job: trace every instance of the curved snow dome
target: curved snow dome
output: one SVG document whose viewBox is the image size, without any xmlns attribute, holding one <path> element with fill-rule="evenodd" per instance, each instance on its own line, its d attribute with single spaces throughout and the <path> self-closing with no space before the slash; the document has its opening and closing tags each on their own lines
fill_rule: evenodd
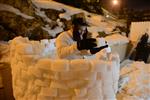
<svg viewBox="0 0 150 100">
<path fill-rule="evenodd" d="M 51 53 L 49 57 L 45 55 L 43 55 L 43 51 L 49 42 L 48 40 L 40 41 L 42 42 L 36 41 L 29 41 L 28 38 L 17 37 L 11 41 L 11 62 L 13 86 L 13 90 L 14 96 L 16 100 L 71 100 L 115 100 L 116 98 L 116 93 L 118 89 L 118 84 L 120 65 L 120 61 L 118 56 L 113 54 L 111 55 L 111 59 L 109 61 L 101 59 L 93 60 L 84 59 L 68 60 L 58 59 L 54 59 L 54 57 L 51 58 Z"/>
</svg>

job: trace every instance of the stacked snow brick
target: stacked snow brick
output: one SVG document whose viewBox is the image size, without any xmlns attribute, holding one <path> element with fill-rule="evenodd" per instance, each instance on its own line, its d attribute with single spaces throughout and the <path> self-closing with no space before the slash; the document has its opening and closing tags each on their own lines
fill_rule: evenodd
<svg viewBox="0 0 150 100">
<path fill-rule="evenodd" d="M 42 52 L 44 47 L 41 46 L 41 43 L 37 42 L 31 42 L 35 44 L 33 45 L 31 44 L 29 40 L 22 42 L 19 41 L 17 44 L 15 38 L 11 43 L 11 51 L 12 56 L 11 58 L 11 62 L 13 81 L 13 91 L 15 99 L 16 100 L 114 100 L 116 99 L 115 95 L 117 91 L 119 75 L 119 60 L 118 56 L 116 56 L 112 55 L 110 61 L 100 60 L 77 59 L 73 60 L 55 59 L 43 57 Z"/>
</svg>

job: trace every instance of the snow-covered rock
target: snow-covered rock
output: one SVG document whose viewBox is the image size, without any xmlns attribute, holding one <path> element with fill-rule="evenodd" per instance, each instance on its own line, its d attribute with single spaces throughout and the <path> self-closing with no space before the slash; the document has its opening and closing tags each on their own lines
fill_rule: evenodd
<svg viewBox="0 0 150 100">
<path fill-rule="evenodd" d="M 29 19 L 34 19 L 34 17 L 27 15 L 23 13 L 19 10 L 15 8 L 12 6 L 4 4 L 0 4 L 0 11 L 6 11 L 14 13 L 17 15 L 19 15 L 24 18 Z"/>
<path fill-rule="evenodd" d="M 106 19 L 104 16 L 90 13 L 84 10 L 73 7 L 60 3 L 54 1 L 44 0 L 45 1 L 37 0 L 32 0 L 33 4 L 39 9 L 43 8 L 44 9 L 52 9 L 60 11 L 61 11 L 63 12 L 59 14 L 59 18 L 61 19 L 62 18 L 67 20 L 71 20 L 74 15 L 82 13 L 85 15 L 86 20 L 90 25 L 90 27 L 88 27 L 88 31 L 94 34 L 94 36 L 95 38 L 98 34 L 98 32 L 103 32 L 103 31 L 107 34 L 111 34 L 112 30 L 117 26 L 121 26 L 122 25 L 121 23 Z M 43 16 L 45 16 L 44 12 L 38 12 L 38 15 Z M 43 27 L 43 29 L 48 31 L 49 30 L 49 33 L 52 33 L 48 28 Z M 59 30 L 61 30 L 60 28 Z M 89 16 L 91 17 L 88 17 Z"/>
</svg>

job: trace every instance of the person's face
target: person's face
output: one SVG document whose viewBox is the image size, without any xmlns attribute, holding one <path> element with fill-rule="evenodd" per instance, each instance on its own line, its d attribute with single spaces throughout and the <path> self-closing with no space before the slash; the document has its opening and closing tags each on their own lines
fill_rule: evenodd
<svg viewBox="0 0 150 100">
<path fill-rule="evenodd" d="M 78 33 L 79 31 L 80 35 L 82 35 L 86 32 L 86 28 L 88 27 L 85 26 L 79 26 Z"/>
<path fill-rule="evenodd" d="M 83 39 L 83 35 L 86 31 L 86 28 L 88 27 L 84 26 L 79 26 L 78 31 L 80 35 L 81 41 Z"/>
</svg>

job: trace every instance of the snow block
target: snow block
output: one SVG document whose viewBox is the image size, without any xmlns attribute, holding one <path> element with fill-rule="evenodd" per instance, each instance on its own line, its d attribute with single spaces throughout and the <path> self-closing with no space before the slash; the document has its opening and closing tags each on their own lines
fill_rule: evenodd
<svg viewBox="0 0 150 100">
<path fill-rule="evenodd" d="M 51 70 L 53 71 L 60 72 L 69 71 L 69 61 L 67 60 L 54 60 L 51 64 Z"/>
<path fill-rule="evenodd" d="M 38 95 L 37 98 L 37 100 L 54 100 L 54 98 L 50 96 Z"/>
<path fill-rule="evenodd" d="M 45 71 L 50 70 L 51 70 L 51 60 L 47 58 L 43 58 L 45 59 L 41 59 L 36 63 L 36 67 L 40 69 Z"/>
<path fill-rule="evenodd" d="M 57 81 L 52 81 L 50 85 L 50 89 L 51 88 L 64 89 L 68 89 L 69 88 L 66 83 L 67 82 Z"/>
<path fill-rule="evenodd" d="M 102 60 L 92 60 L 90 61 L 91 67 L 91 72 L 102 72 L 103 71 L 102 68 L 105 67 L 106 67 L 106 62 Z"/>
<path fill-rule="evenodd" d="M 90 69 L 90 64 L 88 60 L 82 59 L 75 59 L 77 60 L 72 60 L 70 63 L 70 70 L 73 71 L 86 71 Z"/>
<path fill-rule="evenodd" d="M 34 53 L 33 48 L 31 44 L 23 43 L 21 44 L 19 44 L 16 46 L 17 50 L 16 52 L 20 54 L 28 55 L 32 55 Z"/>
<path fill-rule="evenodd" d="M 43 88 L 42 87 L 41 92 L 40 94 L 44 96 L 56 97 L 58 94 L 58 89 L 54 88 Z"/>
<path fill-rule="evenodd" d="M 76 89 L 74 90 L 76 95 L 76 97 L 85 97 L 87 94 L 87 88 L 83 88 L 79 89 Z"/>
<path fill-rule="evenodd" d="M 68 98 L 73 96 L 74 95 L 74 91 L 71 89 L 58 89 L 58 97 L 64 98 Z"/>
<path fill-rule="evenodd" d="M 34 55 L 23 55 L 21 56 L 22 62 L 26 64 L 26 66 L 28 66 L 32 65 L 36 63 L 36 59 Z"/>
</svg>

